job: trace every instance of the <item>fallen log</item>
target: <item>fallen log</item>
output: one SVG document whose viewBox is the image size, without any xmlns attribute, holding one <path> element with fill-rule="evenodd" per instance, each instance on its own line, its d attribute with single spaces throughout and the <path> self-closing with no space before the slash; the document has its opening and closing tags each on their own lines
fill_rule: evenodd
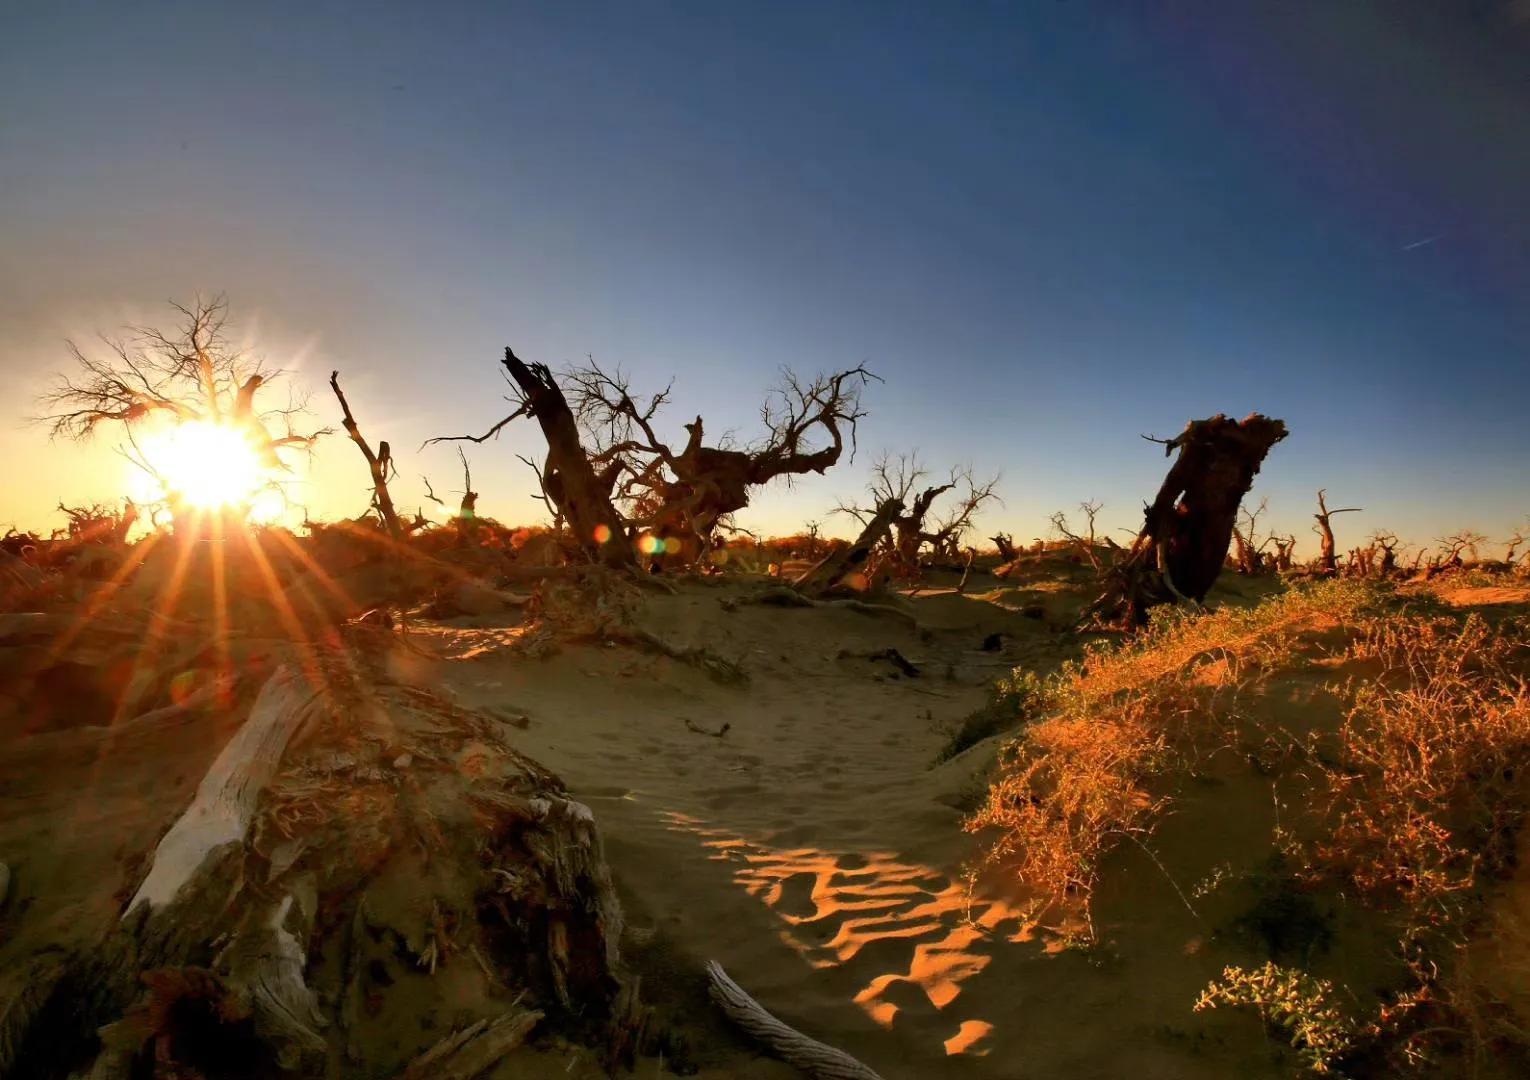
<svg viewBox="0 0 1530 1080">
<path fill-rule="evenodd" d="M 276 772 L 289 741 L 313 718 L 317 692 L 292 668 L 283 665 L 262 688 L 249 717 L 206 774 L 191 805 L 161 841 L 154 854 L 151 869 L 124 913 L 124 919 L 144 903 L 152 909 L 169 903 L 201 869 L 210 853 L 223 846 L 245 841 L 259 795 Z"/>
</svg>

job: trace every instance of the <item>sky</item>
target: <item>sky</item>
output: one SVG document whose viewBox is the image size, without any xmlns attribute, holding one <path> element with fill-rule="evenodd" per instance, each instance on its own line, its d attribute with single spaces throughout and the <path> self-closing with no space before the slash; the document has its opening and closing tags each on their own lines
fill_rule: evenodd
<svg viewBox="0 0 1530 1080">
<path fill-rule="evenodd" d="M 739 523 L 780 534 L 813 519 L 850 532 L 833 505 L 856 496 L 877 453 L 916 450 L 939 472 L 956 463 L 1003 478 L 982 534 L 1044 535 L 1050 512 L 1099 499 L 1105 526 L 1134 531 L 1166 465 L 1142 434 L 1171 435 L 1192 418 L 1263 411 L 1290 426 L 1255 484 L 1275 527 L 1310 544 L 1315 490 L 1366 512 L 1335 520 L 1342 546 L 1379 527 L 1422 541 L 1466 526 L 1502 537 L 1530 511 L 1530 3 L 962 4 L 76 3 L 0 4 L 0 461 L 0 524 L 56 525 L 55 504 L 117 497 L 127 468 L 105 436 L 89 447 L 55 443 L 27 420 L 50 373 L 69 367 L 65 343 L 134 322 L 171 322 L 167 301 L 225 292 L 239 337 L 309 390 L 319 423 L 337 420 L 324 380 L 338 368 L 365 433 L 395 446 L 401 507 L 461 484 L 452 448 L 415 449 L 429 436 L 483 430 L 508 412 L 496 363 L 505 345 L 556 368 L 593 356 L 653 390 L 676 379 L 667 433 L 697 414 L 745 443 L 758 434 L 758 404 L 784 366 L 806 373 L 866 364 L 884 380 L 867 390 L 858 456 L 824 476 L 761 490 Z M 480 511 L 514 522 L 542 516 L 520 454 L 539 454 L 538 430 L 518 420 L 499 441 L 470 448 Z M 368 476 L 356 449 L 337 437 L 321 447 L 294 497 L 316 517 L 362 512 Z"/>
</svg>

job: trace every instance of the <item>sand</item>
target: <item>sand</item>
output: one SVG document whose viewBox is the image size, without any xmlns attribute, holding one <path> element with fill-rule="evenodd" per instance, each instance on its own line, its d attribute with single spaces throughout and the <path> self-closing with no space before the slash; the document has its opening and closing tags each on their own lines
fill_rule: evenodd
<svg viewBox="0 0 1530 1080">
<path fill-rule="evenodd" d="M 1024 895 L 998 874 L 967 880 L 977 844 L 961 830 L 962 809 L 994 753 L 983 744 L 937 769 L 932 766 L 950 727 L 983 702 L 992 679 L 1016 664 L 1045 672 L 1076 652 L 1078 641 L 1045 620 L 1019 614 L 1056 591 L 995 588 L 972 597 L 935 589 L 908 602 L 928 635 L 899 620 L 850 612 L 723 605 L 740 587 L 684 584 L 676 596 L 646 595 L 637 621 L 678 646 L 706 645 L 749 671 L 748 686 L 721 685 L 687 664 L 617 648 L 568 646 L 542 661 L 515 656 L 515 628 L 473 618 L 417 631 L 447 658 L 439 678 L 463 703 L 529 719 L 516 745 L 554 770 L 594 808 L 637 934 L 628 956 L 640 969 L 669 970 L 677 989 L 697 1000 L 695 968 L 715 958 L 768 1008 L 810 1034 L 858 1056 L 887 1077 L 1121 1076 L 1125 1067 L 1143 1077 L 1271 1075 L 1258 1026 L 1190 1016 L 1189 1005 L 1218 964 L 1182 962 L 1197 931 L 1165 882 L 1134 872 L 1134 924 L 1154 925 L 1151 935 L 1132 935 L 1111 953 L 1066 950 L 1027 923 Z M 793 1073 L 725 1039 L 698 1049 L 697 1063 L 729 1076 L 787 1076 Z M 893 647 L 921 670 L 911 679 L 885 661 L 859 657 Z M 1004 634 L 1002 653 L 980 649 L 995 631 Z"/>
<path fill-rule="evenodd" d="M 621 951 L 671 1038 L 672 1052 L 639 1060 L 636 1076 L 667 1076 L 676 1061 L 700 1077 L 785 1078 L 796 1074 L 731 1032 L 706 998 L 703 963 L 715 959 L 767 1008 L 811 1036 L 847 1050 L 889 1078 L 1289 1076 L 1295 1067 L 1247 1012 L 1192 1013 L 1191 1004 L 1225 964 L 1247 960 L 1224 931 L 1246 899 L 1228 890 L 1190 901 L 1192 886 L 1225 862 L 1228 876 L 1252 873 L 1268 855 L 1278 799 L 1301 799 L 1249 765 L 1254 744 L 1218 756 L 1187 784 L 1145 851 L 1123 844 L 1109 858 L 1093 903 L 1097 942 L 1086 946 L 1032 923 L 1032 898 L 1001 870 L 973 871 L 982 842 L 962 830 L 1005 735 L 935 764 L 953 729 L 987 698 L 994 678 L 1015 668 L 1046 674 L 1080 653 L 1085 640 L 1068 628 L 1087 596 L 1082 573 L 1058 568 L 1027 580 L 976 575 L 964 595 L 945 582 L 890 601 L 903 615 L 751 604 L 767 583 L 759 578 L 676 580 L 674 591 L 636 590 L 625 620 L 679 654 L 701 646 L 746 673 L 746 683 L 641 645 L 570 641 L 526 631 L 518 610 L 409 624 L 410 678 L 499 719 L 507 743 L 558 774 L 594 812 L 628 920 Z M 234 724 L 214 710 L 155 727 L 151 738 L 58 722 L 16 737 L 0 769 L 0 858 L 18 870 L 0 913 L 0 959 L 44 938 L 63 947 L 87 947 L 116 917 L 156 839 L 177 815 Z M 1272 677 L 1248 707 L 1254 724 L 1296 732 L 1337 722 L 1341 703 L 1330 687 L 1363 670 L 1308 663 Z M 512 1055 L 493 1076 L 599 1078 L 594 1053 L 549 1036 Z M 1363 925 L 1343 925 L 1318 974 L 1380 983 L 1373 959 L 1387 950 Z M 1275 587 L 1225 576 L 1216 600 L 1244 605 Z M 1523 882 L 1516 882 L 1496 916 L 1523 937 Z M 1451 603 L 1519 605 L 1522 589 L 1512 596 L 1470 589 Z M 918 668 L 911 677 L 886 651 Z"/>
</svg>

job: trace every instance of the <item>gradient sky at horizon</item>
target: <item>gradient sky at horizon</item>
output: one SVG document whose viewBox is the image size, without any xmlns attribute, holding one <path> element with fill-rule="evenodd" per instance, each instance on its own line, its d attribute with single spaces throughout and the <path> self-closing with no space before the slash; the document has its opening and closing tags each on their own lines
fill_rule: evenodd
<svg viewBox="0 0 1530 1080">
<path fill-rule="evenodd" d="M 460 486 L 452 448 L 413 449 L 431 435 L 483 430 L 506 412 L 496 363 L 503 346 L 558 367 L 591 354 L 653 390 L 677 379 L 668 431 L 700 412 L 711 431 L 752 438 L 761 395 L 783 364 L 807 372 L 866 363 L 886 380 L 867 391 L 860 457 L 826 476 L 763 490 L 741 524 L 786 533 L 856 494 L 877 451 L 917 448 L 930 464 L 1002 473 L 1004 503 L 981 522 L 1027 540 L 1044 532 L 1049 512 L 1099 498 L 1110 527 L 1135 527 L 1165 465 L 1138 433 L 1173 434 L 1191 417 L 1258 410 L 1286 419 L 1293 435 L 1274 450 L 1254 490 L 1308 549 L 1314 490 L 1367 512 L 1339 519 L 1341 545 L 1381 526 L 1420 541 L 1467 526 L 1500 538 L 1530 511 L 1530 4 L 1005 4 L 54 4 L 0 7 L 0 454 L 12 471 L 0 493 L 0 524 L 54 525 L 54 504 L 115 497 L 126 469 L 105 438 L 90 448 L 55 444 L 23 421 L 50 372 L 68 366 L 62 340 L 170 316 L 164 300 L 225 291 L 239 331 L 308 389 L 321 422 L 334 419 L 324 380 L 338 367 L 364 430 L 400 453 L 399 504 L 421 504 L 424 472 L 440 491 Z M 470 448 L 481 511 L 515 522 L 541 514 L 516 453 L 538 454 L 539 433 L 518 421 L 500 442 Z M 299 496 L 318 517 L 361 512 L 367 474 L 353 447 L 338 438 L 322 449 Z"/>
</svg>

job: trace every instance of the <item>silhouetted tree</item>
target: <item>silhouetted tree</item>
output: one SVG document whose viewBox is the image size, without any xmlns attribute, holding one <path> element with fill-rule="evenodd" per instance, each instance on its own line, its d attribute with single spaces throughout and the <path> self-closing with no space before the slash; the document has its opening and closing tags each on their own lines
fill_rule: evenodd
<svg viewBox="0 0 1530 1080">
<path fill-rule="evenodd" d="M 1116 620 L 1132 625 L 1142 622 L 1149 607 L 1161 603 L 1202 600 L 1210 590 L 1226 559 L 1239 506 L 1270 449 L 1288 434 L 1285 423 L 1255 413 L 1238 422 L 1221 415 L 1189 423 L 1181 434 L 1170 440 L 1150 439 L 1164 445 L 1166 454 L 1179 453 L 1153 502 L 1145 508 L 1145 522 L 1126 557 L 1108 572 L 1106 591 L 1086 613 L 1086 618 Z"/>
<path fill-rule="evenodd" d="M 1337 571 L 1335 539 L 1330 522 L 1331 515 L 1349 512 L 1360 512 L 1363 508 L 1356 507 L 1342 508 L 1330 510 L 1326 505 L 1326 489 L 1320 489 L 1317 494 L 1319 512 L 1314 514 L 1315 522 L 1314 530 L 1320 536 L 1320 549 L 1318 572 L 1324 575 L 1334 575 Z"/>
<path fill-rule="evenodd" d="M 613 459 L 591 455 L 581 442 L 579 425 L 565 395 L 547 365 L 524 363 L 507 345 L 502 362 L 516 391 L 513 411 L 481 435 L 444 436 L 428 440 L 426 444 L 447 441 L 486 442 L 517 418 L 526 415 L 538 421 L 548 446 L 546 462 L 536 470 L 543 495 L 556 510 L 557 519 L 566 522 L 580 548 L 594 560 L 611 567 L 632 567 L 637 561 L 627 521 L 614 505 L 613 490 L 622 469 Z"/>
<path fill-rule="evenodd" d="M 283 374 L 232 345 L 227 336 L 228 304 L 222 295 L 208 299 L 198 298 L 189 306 L 171 303 L 181 320 L 172 331 L 133 325 L 120 337 L 101 336 L 102 354 L 89 354 L 73 341 L 67 343 L 76 371 L 58 376 L 54 385 L 39 401 L 48 412 L 34 419 L 48 425 L 53 436 L 82 440 L 91 437 L 104 424 L 120 424 L 132 447 L 134 427 L 156 416 L 180 423 L 203 421 L 235 428 L 247 441 L 264 466 L 275 474 L 289 469 L 286 453 L 308 450 L 328 429 L 300 433 L 293 424 L 305 412 L 306 400 L 289 395 L 286 406 L 265 407 L 256 400 Z M 151 462 L 125 448 L 122 453 L 137 465 L 159 478 Z"/>
<path fill-rule="evenodd" d="M 648 397 L 634 394 L 624 373 L 607 372 L 591 359 L 586 366 L 567 372 L 572 406 L 589 441 L 591 464 L 604 475 L 612 475 L 616 500 L 625 507 L 631 527 L 692 544 L 689 557 L 698 557 L 711 547 L 718 522 L 748 505 L 751 489 L 782 477 L 824 472 L 840 461 L 848 445 L 853 456 L 858 421 L 866 415 L 860 404 L 860 392 L 875 376 L 862 366 L 806 380 L 787 370 L 780 385 L 768 393 L 760 413 L 765 434 L 746 448 L 706 444 L 703 417 L 683 425 L 688 437 L 679 452 L 657 434 L 657 415 L 670 400 L 672 385 Z"/>
</svg>

